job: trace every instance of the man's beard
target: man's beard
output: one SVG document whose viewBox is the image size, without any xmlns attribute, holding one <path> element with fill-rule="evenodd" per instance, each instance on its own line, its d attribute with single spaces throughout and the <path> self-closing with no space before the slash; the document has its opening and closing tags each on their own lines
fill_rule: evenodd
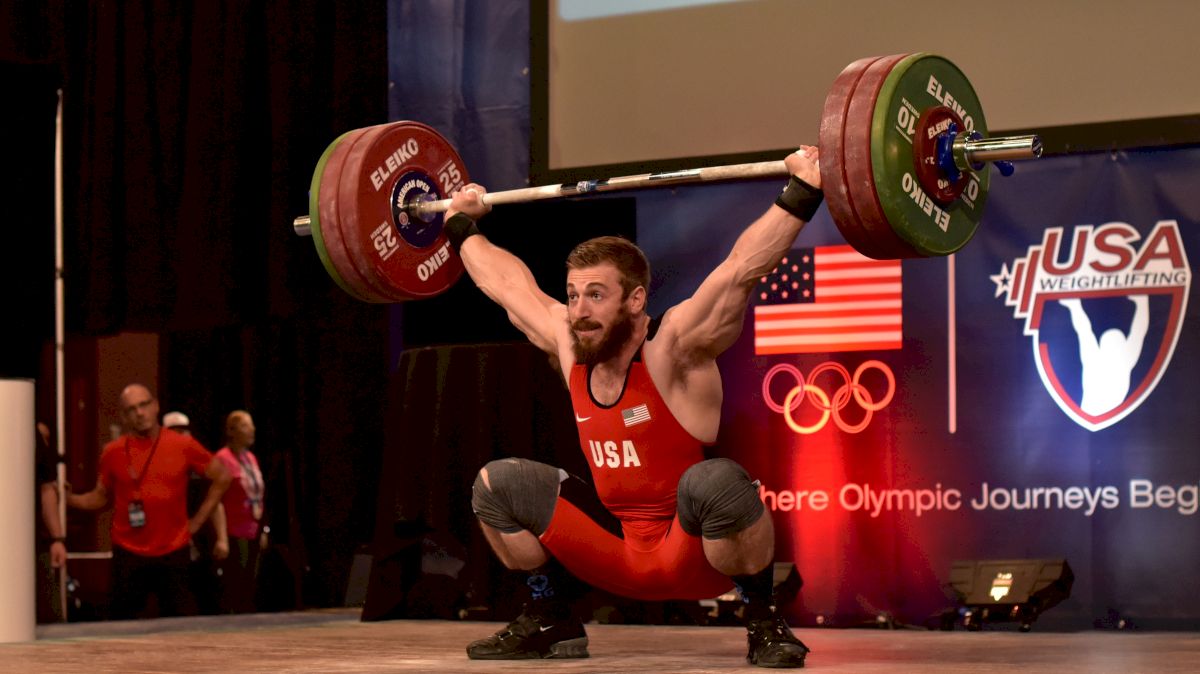
<svg viewBox="0 0 1200 674">
<path fill-rule="evenodd" d="M 585 365 L 594 365 L 611 359 L 617 356 L 632 336 L 634 328 L 632 316 L 623 305 L 610 328 L 594 345 L 586 345 L 581 342 L 575 330 L 593 329 L 601 325 L 592 321 L 583 320 L 573 323 L 571 332 L 573 352 L 577 363 Z"/>
</svg>

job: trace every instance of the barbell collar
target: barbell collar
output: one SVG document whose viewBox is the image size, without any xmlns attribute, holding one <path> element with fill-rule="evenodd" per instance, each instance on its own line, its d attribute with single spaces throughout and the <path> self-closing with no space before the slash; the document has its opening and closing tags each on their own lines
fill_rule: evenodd
<svg viewBox="0 0 1200 674">
<path fill-rule="evenodd" d="M 973 140 L 965 133 L 955 139 L 953 145 L 953 153 L 956 165 L 962 170 L 979 169 L 984 162 L 1013 161 L 1034 159 L 1041 156 L 1043 147 L 1039 136 L 1035 135 L 989 138 Z"/>
<path fill-rule="evenodd" d="M 309 215 L 294 217 L 293 226 L 296 235 L 304 237 L 311 236 L 311 219 Z"/>
</svg>

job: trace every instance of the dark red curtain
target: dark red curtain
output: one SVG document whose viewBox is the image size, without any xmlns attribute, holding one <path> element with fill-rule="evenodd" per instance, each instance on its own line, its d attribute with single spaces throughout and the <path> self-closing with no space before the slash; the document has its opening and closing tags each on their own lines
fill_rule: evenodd
<svg viewBox="0 0 1200 674">
<path fill-rule="evenodd" d="M 45 82 L 62 82 L 65 110 L 66 313 L 68 336 L 100 336 L 125 331 L 157 332 L 161 337 L 160 398 L 172 408 L 186 409 L 209 448 L 221 447 L 220 421 L 230 409 L 249 408 L 258 423 L 258 453 L 272 473 L 268 486 L 277 541 L 288 546 L 291 572 L 304 573 L 303 594 L 282 603 L 340 604 L 354 551 L 371 533 L 387 384 L 387 309 L 350 300 L 326 276 L 310 240 L 293 234 L 291 219 L 306 212 L 311 172 L 323 148 L 343 131 L 387 121 L 387 13 L 384 1 L 245 0 L 81 2 L 31 0 L 0 4 L 0 61 L 43 68 Z M 8 296 L 33 298 L 26 302 L 6 301 L 5 312 L 22 317 L 14 332 L 30 343 L 18 358 L 34 375 L 38 350 L 52 337 L 52 259 L 33 258 L 48 246 L 52 211 L 40 206 L 36 245 L 6 246 L 16 277 L 5 276 Z M 49 199 L 44 178 L 33 190 L 8 180 L 45 166 L 21 158 L 5 169 L 6 193 Z M 4 124 L 9 139 L 45 138 L 54 128 L 53 118 Z M 44 286 L 18 282 L 26 275 L 39 278 L 51 274 Z"/>
<path fill-rule="evenodd" d="M 311 242 L 293 235 L 291 218 L 306 211 L 309 178 L 319 152 L 341 131 L 386 120 L 386 10 L 382 2 L 348 3 L 308 1 L 254 3 L 237 0 L 206 2 L 68 3 L 62 19 L 70 178 L 69 326 L 88 335 L 126 330 L 164 331 L 200 328 L 298 316 L 303 301 L 330 285 L 314 259 Z"/>
<path fill-rule="evenodd" d="M 6 101 L 0 107 L 0 127 L 7 137 L 5 159 L 0 165 L 0 184 L 7 197 L 3 223 L 4 261 L 0 266 L 0 287 L 3 293 L 0 308 L 5 324 L 0 333 L 0 378 L 34 378 L 38 375 L 39 356 L 43 343 L 53 340 L 54 318 L 54 219 L 53 196 L 55 121 L 57 103 L 58 72 L 48 64 L 19 63 L 0 60 L 0 90 L 4 91 Z"/>
</svg>

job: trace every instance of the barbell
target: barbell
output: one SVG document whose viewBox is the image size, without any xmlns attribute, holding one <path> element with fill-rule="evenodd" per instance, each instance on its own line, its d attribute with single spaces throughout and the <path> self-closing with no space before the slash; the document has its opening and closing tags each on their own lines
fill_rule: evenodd
<svg viewBox="0 0 1200 674">
<path fill-rule="evenodd" d="M 987 138 L 986 122 L 975 91 L 963 73 L 947 59 L 927 52 L 864 58 L 849 64 L 834 81 L 824 103 L 819 135 L 821 179 L 828 209 L 843 238 L 864 255 L 879 259 L 946 256 L 962 248 L 975 234 L 986 202 L 991 178 L 986 163 L 993 162 L 1004 176 L 1012 173 L 1011 161 L 1039 157 L 1042 147 L 1037 135 Z M 396 302 L 438 295 L 457 282 L 464 265 L 449 245 L 441 223 L 452 193 L 469 182 L 466 168 L 452 145 L 429 126 L 409 120 L 352 130 L 336 138 L 319 157 L 311 182 L 308 216 L 296 218 L 292 225 L 298 234 L 311 235 L 320 260 L 334 281 L 351 295 L 368 302 Z M 487 193 L 485 202 L 495 205 L 647 187 L 788 176 L 783 160 L 607 178 Z"/>
</svg>

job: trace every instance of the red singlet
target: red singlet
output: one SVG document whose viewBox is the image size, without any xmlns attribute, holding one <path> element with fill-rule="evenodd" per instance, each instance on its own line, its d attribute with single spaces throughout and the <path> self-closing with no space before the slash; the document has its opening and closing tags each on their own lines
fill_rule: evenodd
<svg viewBox="0 0 1200 674">
<path fill-rule="evenodd" d="M 559 497 L 552 521 L 540 540 L 571 571 L 588 583 L 617 594 L 647 600 L 714 598 L 732 587 L 731 581 L 708 565 L 699 538 L 687 535 L 680 527 L 676 513 L 677 483 L 687 467 L 704 460 L 704 444 L 687 432 L 673 416 L 652 381 L 639 350 L 628 371 L 625 386 L 617 402 L 610 406 L 598 405 L 589 392 L 590 367 L 576 364 L 570 372 L 569 386 L 581 443 L 601 502 L 621 521 L 624 538 L 616 537 L 591 520 L 573 504 Z"/>
</svg>

